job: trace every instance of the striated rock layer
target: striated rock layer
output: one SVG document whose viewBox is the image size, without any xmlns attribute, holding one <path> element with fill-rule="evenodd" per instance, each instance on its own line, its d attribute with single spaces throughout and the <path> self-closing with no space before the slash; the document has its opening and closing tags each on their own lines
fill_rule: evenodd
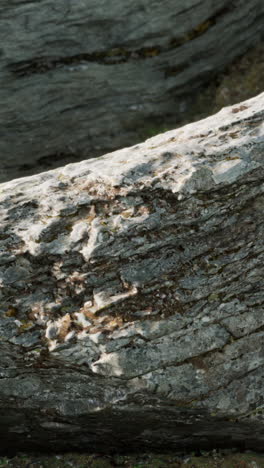
<svg viewBox="0 0 264 468">
<path fill-rule="evenodd" d="M 38 0 L 31 1 L 17 0 L 1 0 L 0 6 L 0 182 L 27 175 L 96 156 L 137 142 L 143 126 L 149 130 L 168 122 L 180 120 L 192 104 L 192 95 L 197 88 L 256 43 L 263 34 L 264 10 L 264 0 L 125 0 L 111 0 L 111 8 L 108 0 Z"/>
<path fill-rule="evenodd" d="M 263 372 L 264 358 L 263 274 L 264 254 L 263 238 L 264 170 L 264 93 L 255 98 L 222 111 L 204 120 L 158 136 L 136 146 L 30 177 L 11 181 L 0 185 L 0 424 L 2 450 L 31 449 L 106 451 L 116 450 L 209 448 L 215 446 L 235 446 L 263 450 L 264 432 Z"/>
</svg>

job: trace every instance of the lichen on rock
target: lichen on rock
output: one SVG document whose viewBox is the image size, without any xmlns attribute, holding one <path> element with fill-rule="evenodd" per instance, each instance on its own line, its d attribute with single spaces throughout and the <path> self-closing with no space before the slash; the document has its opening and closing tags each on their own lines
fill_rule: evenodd
<svg viewBox="0 0 264 468">
<path fill-rule="evenodd" d="M 16 447 L 20 447 L 26 434 L 29 448 L 51 445 L 55 449 L 65 448 L 68 442 L 72 448 L 83 448 L 89 441 L 91 450 L 102 449 L 99 433 L 104 429 L 107 441 L 117 449 L 126 441 L 130 448 L 152 444 L 163 447 L 165 437 L 168 446 L 193 447 L 197 444 L 211 445 L 213 435 L 217 445 L 225 445 L 227 436 L 233 435 L 230 445 L 239 445 L 242 437 L 249 448 L 258 449 L 264 434 L 263 412 L 263 207 L 264 93 L 242 104 L 228 108 L 205 120 L 162 134 L 134 147 L 30 177 L 11 181 L 0 185 L 0 394 L 1 430 L 6 433 L 2 444 L 7 447 L 16 439 Z M 157 434 L 153 428 L 154 420 L 164 426 L 164 435 Z M 64 424 L 74 426 L 71 442 L 66 436 L 68 430 Z M 131 417 L 132 411 L 134 419 L 130 429 L 121 430 Z M 42 422 L 39 435 L 34 433 L 35 424 Z M 249 434 L 252 423 L 257 429 L 254 435 Z M 197 423 L 202 435 L 197 435 Z"/>
</svg>

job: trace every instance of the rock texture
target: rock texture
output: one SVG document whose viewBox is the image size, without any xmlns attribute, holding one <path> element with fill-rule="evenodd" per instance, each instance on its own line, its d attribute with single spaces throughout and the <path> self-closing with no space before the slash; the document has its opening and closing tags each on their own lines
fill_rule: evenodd
<svg viewBox="0 0 264 468">
<path fill-rule="evenodd" d="M 139 145 L 97 158 L 0 185 L 0 429 L 2 450 L 17 448 L 81 449 L 97 451 L 182 448 L 244 445 L 248 448 L 263 449 L 264 431 L 263 413 L 264 355 L 263 279 L 264 127 L 264 94 L 222 111 L 207 119 L 155 137 Z"/>
<path fill-rule="evenodd" d="M 176 121 L 192 103 L 192 92 L 256 42 L 263 32 L 264 10 L 264 0 L 223 0 L 215 2 L 211 0 L 126 0 L 111 0 L 111 9 L 107 0 L 56 0 L 56 6 L 52 0 L 36 0 L 28 2 L 21 0 L 2 0 L 0 6 L 0 155 L 0 182 L 106 153 L 111 150 L 136 143 L 139 131 L 144 127 L 152 128 L 164 122 Z"/>
</svg>

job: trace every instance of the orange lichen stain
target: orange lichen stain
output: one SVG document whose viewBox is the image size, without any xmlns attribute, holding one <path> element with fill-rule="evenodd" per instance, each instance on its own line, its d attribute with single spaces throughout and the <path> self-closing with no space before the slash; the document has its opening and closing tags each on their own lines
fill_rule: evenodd
<svg viewBox="0 0 264 468">
<path fill-rule="evenodd" d="M 123 325 L 123 319 L 120 317 L 115 317 L 117 318 L 112 318 L 112 320 L 109 320 L 111 321 L 107 323 L 107 327 L 112 328 L 110 329 L 114 329 Z"/>
<path fill-rule="evenodd" d="M 133 216 L 133 210 L 126 210 L 120 213 L 122 217 L 127 218 L 129 218 Z"/>
<path fill-rule="evenodd" d="M 248 109 L 248 106 L 243 105 L 239 105 L 241 106 L 232 109 L 232 113 L 237 113 L 242 111 Z"/>
<path fill-rule="evenodd" d="M 71 323 L 71 318 L 69 313 L 68 312 L 65 316 L 60 319 L 59 329 L 59 333 L 58 338 L 61 340 L 63 340 L 67 334 L 69 330 Z"/>
<path fill-rule="evenodd" d="M 86 222 L 87 220 L 90 224 L 96 217 L 96 210 L 94 205 L 92 205 L 90 209 L 89 215 L 86 218 Z"/>
<path fill-rule="evenodd" d="M 18 315 L 18 311 L 16 307 L 12 306 L 9 306 L 8 309 L 5 314 L 6 317 L 16 317 Z"/>
<path fill-rule="evenodd" d="M 32 321 L 26 322 L 28 321 L 22 321 L 22 323 L 19 327 L 19 332 L 22 333 L 23 333 L 30 329 L 34 326 L 34 323 Z"/>
</svg>

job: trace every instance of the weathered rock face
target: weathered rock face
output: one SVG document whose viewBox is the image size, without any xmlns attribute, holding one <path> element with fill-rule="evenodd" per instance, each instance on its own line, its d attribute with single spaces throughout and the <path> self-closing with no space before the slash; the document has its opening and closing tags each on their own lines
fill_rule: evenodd
<svg viewBox="0 0 264 468">
<path fill-rule="evenodd" d="M 143 0 L 111 1 L 111 9 L 107 0 L 57 1 L 55 6 L 52 0 L 26 2 L 22 0 L 2 0 L 0 7 L 0 121 L 1 125 L 0 144 L 0 182 L 100 155 L 111 150 L 136 143 L 139 129 L 168 121 L 176 121 L 191 104 L 192 94 L 200 85 L 255 43 L 263 31 L 264 11 L 264 0 L 223 0 L 215 2 L 208 0 Z"/>
<path fill-rule="evenodd" d="M 263 450 L 264 427 L 263 418 L 264 350 L 263 283 L 264 121 L 264 94 L 201 121 L 155 137 L 142 144 L 101 157 L 0 185 L 1 226 L 0 231 L 0 295 L 0 419 L 1 447 L 66 449 L 73 448 L 102 451 L 144 448 L 158 449 L 242 445 Z"/>
</svg>

